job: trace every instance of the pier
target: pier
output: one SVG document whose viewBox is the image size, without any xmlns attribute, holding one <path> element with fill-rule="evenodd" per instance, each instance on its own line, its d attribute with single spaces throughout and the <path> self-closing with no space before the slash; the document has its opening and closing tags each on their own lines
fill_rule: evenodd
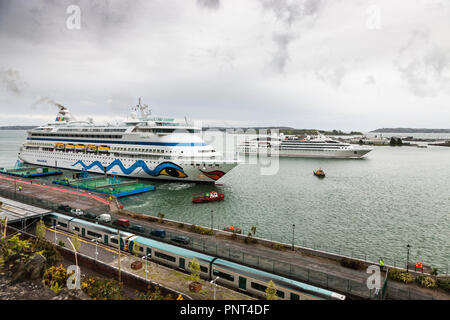
<svg viewBox="0 0 450 320">
<path fill-rule="evenodd" d="M 18 168 L 10 169 L 0 168 L 0 172 L 7 175 L 25 178 L 34 178 L 48 176 L 57 175 L 61 175 L 63 171 L 55 169 L 44 167 L 43 168 L 39 167 L 22 167 Z"/>
<path fill-rule="evenodd" d="M 147 184 L 139 183 L 138 180 L 126 181 L 121 180 L 116 176 L 105 177 L 105 176 L 90 177 L 84 174 L 81 178 L 75 179 L 70 179 L 66 178 L 59 180 L 54 180 L 53 183 L 78 189 L 82 189 L 104 194 L 112 195 L 118 198 L 138 194 L 155 190 L 155 187 Z"/>
</svg>

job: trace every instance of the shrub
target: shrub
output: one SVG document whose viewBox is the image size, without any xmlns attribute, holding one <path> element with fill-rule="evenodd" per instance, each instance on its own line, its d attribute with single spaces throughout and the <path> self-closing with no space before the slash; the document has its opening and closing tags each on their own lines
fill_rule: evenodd
<svg viewBox="0 0 450 320">
<path fill-rule="evenodd" d="M 121 295 L 121 285 L 116 280 L 110 279 L 103 279 L 91 277 L 84 281 L 81 285 L 81 290 L 85 293 L 90 297 L 95 300 L 115 300 L 120 299 Z"/>
<path fill-rule="evenodd" d="M 190 228 L 190 231 L 200 234 L 205 235 L 212 235 L 214 234 L 213 230 L 209 229 L 194 225 L 193 224 Z"/>
<path fill-rule="evenodd" d="M 347 258 L 342 258 L 340 262 L 341 265 L 347 268 L 348 268 L 356 270 L 360 270 L 364 269 L 364 264 L 363 262 Z"/>
<path fill-rule="evenodd" d="M 61 254 L 59 252 L 56 247 L 52 243 L 45 240 L 40 239 L 35 242 L 34 249 L 36 251 L 42 251 L 42 255 L 46 258 L 46 263 L 47 267 L 54 265 L 55 265 L 62 260 Z"/>
<path fill-rule="evenodd" d="M 419 275 L 415 280 L 415 282 L 424 287 L 433 289 L 437 288 L 437 284 L 435 280 L 432 278 L 428 276 L 423 275 Z"/>
<path fill-rule="evenodd" d="M 147 292 L 143 293 L 142 292 L 138 294 L 138 300 L 174 300 L 173 296 L 170 293 L 165 296 L 161 293 L 159 287 L 157 286 L 152 290 L 150 286 L 148 286 Z M 176 300 L 183 300 L 182 296 L 180 294 Z"/>
<path fill-rule="evenodd" d="M 450 293 L 450 278 L 438 278 L 437 281 L 437 286 L 441 289 L 449 293 Z"/>
<path fill-rule="evenodd" d="M 55 293 L 58 293 L 62 287 L 63 288 L 66 284 L 68 278 L 69 278 L 70 274 L 68 274 L 66 269 L 61 265 L 57 266 L 52 266 L 45 271 L 44 276 L 44 284 L 48 287 L 52 289 Z"/>
<path fill-rule="evenodd" d="M 282 250 L 284 249 L 284 245 L 283 245 L 279 243 L 273 243 L 272 246 L 275 250 Z"/>
<path fill-rule="evenodd" d="M 413 279 L 412 275 L 407 272 L 408 271 L 393 268 L 391 269 L 390 269 L 388 274 L 388 278 L 392 280 L 402 282 L 408 284 L 406 283 L 410 283 L 414 280 Z"/>
</svg>

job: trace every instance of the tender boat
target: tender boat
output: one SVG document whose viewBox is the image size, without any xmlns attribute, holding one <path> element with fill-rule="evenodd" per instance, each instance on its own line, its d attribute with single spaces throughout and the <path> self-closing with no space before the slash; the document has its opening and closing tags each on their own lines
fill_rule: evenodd
<svg viewBox="0 0 450 320">
<path fill-rule="evenodd" d="M 206 195 L 206 196 L 193 197 L 192 200 L 193 203 L 200 203 L 207 202 L 220 201 L 224 199 L 224 195 L 222 194 L 218 194 L 218 193 L 213 191 L 207 194 Z"/>
<path fill-rule="evenodd" d="M 323 170 L 321 169 L 317 169 L 319 170 L 313 171 L 313 173 L 314 175 L 319 177 L 321 178 L 325 177 L 325 174 Z"/>
</svg>

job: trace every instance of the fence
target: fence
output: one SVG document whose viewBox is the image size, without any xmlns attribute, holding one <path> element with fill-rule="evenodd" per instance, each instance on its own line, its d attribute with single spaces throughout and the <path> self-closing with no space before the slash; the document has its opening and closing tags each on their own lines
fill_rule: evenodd
<svg viewBox="0 0 450 320">
<path fill-rule="evenodd" d="M 379 296 L 375 289 L 370 290 L 367 286 L 366 279 L 359 281 L 349 279 L 310 269 L 297 265 L 280 261 L 266 257 L 251 254 L 240 250 L 236 250 L 229 247 L 221 246 L 205 240 L 191 239 L 188 247 L 196 251 L 215 256 L 252 267 L 314 285 L 331 290 L 368 299 L 378 299 Z M 38 199 L 24 195 L 0 189 L 0 195 L 30 204 L 46 208 L 57 211 L 59 205 L 43 199 Z M 410 297 L 420 299 L 433 299 L 428 295 L 408 290 L 387 287 L 387 291 L 396 296 L 401 297 Z M 155 228 L 147 227 L 140 232 L 132 231 L 147 237 Z M 180 233 L 166 231 L 166 238 L 161 240 L 166 241 L 174 236 L 180 235 Z M 356 258 L 369 262 L 367 255 L 362 259 L 354 254 L 353 250 L 349 257 Z M 339 251 L 338 255 L 342 255 L 342 251 Z M 313 246 L 313 250 L 319 249 Z M 383 288 L 385 292 L 386 294 L 386 288 Z"/>
</svg>

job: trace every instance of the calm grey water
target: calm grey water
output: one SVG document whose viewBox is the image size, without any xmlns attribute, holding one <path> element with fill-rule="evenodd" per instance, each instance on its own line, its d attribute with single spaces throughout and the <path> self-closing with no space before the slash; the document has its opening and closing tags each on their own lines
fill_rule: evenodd
<svg viewBox="0 0 450 320">
<path fill-rule="evenodd" d="M 145 182 L 156 186 L 156 191 L 121 199 L 126 208 L 146 214 L 156 215 L 160 212 L 164 213 L 166 218 L 210 227 L 212 221 L 215 228 L 222 228 L 231 224 L 240 227 L 246 235 L 252 226 L 256 226 L 256 236 L 291 243 L 293 237 L 296 244 L 370 259 L 377 261 L 382 256 L 388 264 L 404 265 L 406 261 L 406 245 L 411 244 L 410 261 L 423 260 L 425 265 L 432 264 L 446 271 L 450 262 L 450 165 L 450 148 L 429 146 L 426 150 L 413 147 L 384 147 L 377 147 L 364 159 L 279 159 L 279 171 L 273 175 L 261 175 L 261 164 L 242 164 L 223 177 L 217 185 L 152 181 Z M 26 131 L 0 131 L 0 167 L 13 167 L 17 158 L 17 153 L 26 136 Z M 225 194 L 225 200 L 217 203 L 193 204 L 191 198 L 213 190 Z M 219 151 L 224 149 L 224 141 L 234 140 L 234 136 L 225 140 L 217 139 L 211 142 Z M 319 179 L 312 174 L 312 170 L 322 167 L 327 175 L 325 179 Z"/>
</svg>

